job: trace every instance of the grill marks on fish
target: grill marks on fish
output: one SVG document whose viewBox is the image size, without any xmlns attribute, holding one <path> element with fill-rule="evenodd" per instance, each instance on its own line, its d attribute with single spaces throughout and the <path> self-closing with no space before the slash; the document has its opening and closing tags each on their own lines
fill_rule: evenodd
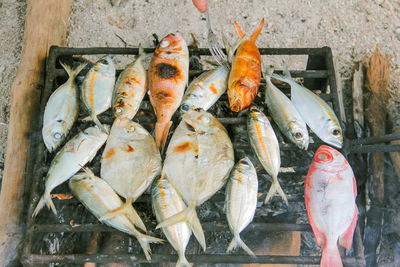
<svg viewBox="0 0 400 267">
<path fill-rule="evenodd" d="M 218 92 L 218 91 L 215 87 L 214 83 L 211 83 L 209 87 L 211 92 L 214 94 L 217 94 Z"/>
<path fill-rule="evenodd" d="M 179 70 L 176 66 L 166 63 L 159 63 L 157 66 L 158 73 L 159 77 L 160 77 L 164 79 L 171 79 L 179 76 L 180 75 L 180 71 Z"/>
<path fill-rule="evenodd" d="M 110 148 L 106 153 L 104 157 L 102 158 L 108 159 L 114 156 L 115 155 L 115 151 L 114 148 Z"/>
<path fill-rule="evenodd" d="M 135 151 L 133 147 L 131 145 L 127 144 L 127 148 L 124 150 L 127 152 L 134 152 Z"/>
</svg>

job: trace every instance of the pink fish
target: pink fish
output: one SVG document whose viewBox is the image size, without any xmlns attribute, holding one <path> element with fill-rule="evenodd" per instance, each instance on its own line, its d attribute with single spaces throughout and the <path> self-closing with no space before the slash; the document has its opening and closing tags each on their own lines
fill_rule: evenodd
<svg viewBox="0 0 400 267">
<path fill-rule="evenodd" d="M 355 178 L 352 170 L 348 162 L 342 154 L 336 150 L 328 146 L 322 145 L 316 152 L 305 181 L 305 202 L 310 223 L 318 245 L 323 247 L 320 267 L 339 267 L 343 266 L 337 245 L 339 239 L 339 244 L 347 249 L 351 248 L 355 228 L 358 216 L 358 210 L 355 201 L 357 193 L 357 188 Z"/>
</svg>

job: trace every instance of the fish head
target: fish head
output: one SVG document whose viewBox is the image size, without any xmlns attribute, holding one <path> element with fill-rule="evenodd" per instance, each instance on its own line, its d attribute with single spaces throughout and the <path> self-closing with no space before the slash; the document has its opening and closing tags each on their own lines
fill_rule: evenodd
<svg viewBox="0 0 400 267">
<path fill-rule="evenodd" d="M 254 166 L 248 157 L 244 157 L 246 158 L 242 158 L 237 164 L 234 170 L 236 173 L 236 171 L 241 173 L 244 174 L 248 174 L 254 172 L 255 174 L 255 170 Z"/>
<path fill-rule="evenodd" d="M 89 137 L 93 140 L 98 140 L 96 141 L 103 142 L 108 136 L 108 134 L 102 131 L 104 130 L 101 129 L 97 127 L 99 126 L 95 126 L 87 128 L 83 132 L 83 134 L 87 135 Z M 111 126 L 103 124 L 103 127 L 109 131 L 110 127 Z"/>
<path fill-rule="evenodd" d="M 305 124 L 301 124 L 295 121 L 291 121 L 289 124 L 289 131 L 291 138 L 292 141 L 301 149 L 307 150 L 309 143 L 309 135 Z"/>
<path fill-rule="evenodd" d="M 323 140 L 325 142 L 328 144 L 329 144 L 338 148 L 342 148 L 343 142 L 343 136 L 341 127 L 332 121 L 328 121 L 330 122 L 327 128 L 328 130 L 329 131 L 325 131 L 325 135 L 326 135 Z"/>
<path fill-rule="evenodd" d="M 186 125 L 187 128 L 190 132 L 203 133 L 207 132 L 213 124 L 215 119 L 211 114 L 207 112 L 200 108 L 197 108 L 191 107 L 185 114 L 182 118 L 182 120 Z"/>
<path fill-rule="evenodd" d="M 162 55 L 168 57 L 169 54 L 172 58 L 172 56 L 177 53 L 180 54 L 182 51 L 187 50 L 186 42 L 183 38 L 182 34 L 178 31 L 174 32 L 176 33 L 171 33 L 164 37 L 160 42 L 157 48 L 155 53 L 160 54 L 164 54 Z"/>
<path fill-rule="evenodd" d="M 230 109 L 235 112 L 241 111 L 248 107 L 252 102 L 258 89 L 258 85 L 251 79 L 245 78 L 247 77 L 242 77 L 231 84 L 228 90 L 228 98 Z"/>
<path fill-rule="evenodd" d="M 115 136 L 117 136 L 125 140 L 142 140 L 143 138 L 144 137 L 149 136 L 149 133 L 139 124 L 130 120 L 129 118 L 123 117 L 122 118 L 118 117 L 114 122 L 111 130 L 111 134 Z"/>
<path fill-rule="evenodd" d="M 264 115 L 262 111 L 257 107 L 253 105 L 249 108 L 248 115 L 249 116 L 254 119 L 260 118 L 260 116 Z"/>
<path fill-rule="evenodd" d="M 115 67 L 114 62 L 111 55 L 107 55 L 101 58 L 95 63 L 94 68 L 96 70 L 100 73 L 106 76 L 115 76 Z"/>
<path fill-rule="evenodd" d="M 348 168 L 349 167 L 349 163 L 348 162 L 342 154 L 338 151 L 330 146 L 323 145 L 318 148 L 314 156 L 313 163 L 314 164 L 315 164 L 318 169 L 322 169 L 328 171 L 340 171 Z"/>
<path fill-rule="evenodd" d="M 194 106 L 189 102 L 193 102 L 189 100 L 186 101 L 182 102 L 182 103 L 179 109 L 180 115 L 183 116 L 190 108 L 190 107 Z"/>
<path fill-rule="evenodd" d="M 42 130 L 43 139 L 46 147 L 50 152 L 53 152 L 64 140 L 66 136 L 64 122 L 63 120 L 55 120 L 50 123 L 44 126 Z"/>
</svg>

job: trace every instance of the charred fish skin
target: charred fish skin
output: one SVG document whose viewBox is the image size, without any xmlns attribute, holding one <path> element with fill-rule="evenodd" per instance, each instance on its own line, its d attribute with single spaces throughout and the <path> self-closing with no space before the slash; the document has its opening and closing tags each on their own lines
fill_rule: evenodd
<svg viewBox="0 0 400 267">
<path fill-rule="evenodd" d="M 278 192 L 288 206 L 288 202 L 286 196 L 281 188 L 277 177 L 280 169 L 281 160 L 280 159 L 280 150 L 278 141 L 273 129 L 267 117 L 259 109 L 252 105 L 248 113 L 247 122 L 247 126 L 250 144 L 258 159 L 263 167 L 272 178 L 272 184 L 265 200 L 265 203 Z"/>
<path fill-rule="evenodd" d="M 104 180 L 97 177 L 88 169 L 85 169 L 85 173 L 79 173 L 69 180 L 69 186 L 74 196 L 76 196 L 79 200 L 95 217 L 100 218 L 111 211 L 116 209 L 122 205 L 122 201 L 109 185 Z M 136 229 L 126 215 L 122 214 L 102 221 L 108 225 L 123 232 L 127 233 L 136 237 L 140 244 L 145 254 L 147 261 L 151 260 L 150 254 L 151 254 L 149 243 L 158 243 L 163 242 L 163 240 L 143 234 Z"/>
<path fill-rule="evenodd" d="M 147 74 L 142 61 L 146 54 L 144 52 L 143 48 L 139 45 L 139 53 L 135 61 L 130 64 L 122 71 L 117 80 L 115 84 L 113 94 L 112 101 L 112 105 L 113 113 L 115 117 L 126 117 L 132 119 L 136 114 L 145 95 L 147 87 Z"/>
<path fill-rule="evenodd" d="M 197 216 L 195 208 L 208 199 L 220 189 L 225 183 L 234 164 L 234 156 L 232 144 L 226 130 L 218 120 L 209 113 L 201 109 L 190 109 L 183 117 L 172 137 L 167 150 L 162 172 L 162 175 L 167 178 L 176 189 L 188 206 L 184 211 L 167 219 L 159 224 L 158 228 L 186 221 L 191 227 L 196 237 L 199 241 L 203 248 L 205 248 L 205 238 L 199 222 Z"/>
<path fill-rule="evenodd" d="M 81 97 L 82 101 L 86 107 L 90 114 L 90 118 L 95 122 L 98 127 L 105 130 L 100 122 L 96 117 L 111 107 L 111 102 L 115 80 L 115 68 L 114 63 L 111 56 L 106 55 L 98 60 L 91 68 L 86 75 L 82 83 L 81 90 Z"/>
<path fill-rule="evenodd" d="M 189 52 L 185 41 L 179 31 L 165 36 L 156 49 L 150 63 L 148 74 L 149 89 L 150 95 L 150 100 L 157 118 L 155 129 L 155 137 L 157 145 L 160 149 L 163 152 L 168 133 L 172 123 L 171 118 L 180 105 L 189 77 Z"/>
<path fill-rule="evenodd" d="M 161 222 L 170 217 L 186 209 L 187 207 L 182 199 L 167 179 L 162 177 L 153 184 L 152 193 L 152 204 L 153 210 L 156 216 L 157 222 Z M 192 232 L 190 228 L 186 222 L 182 222 L 174 225 L 163 227 L 162 230 L 167 238 L 167 239 L 174 249 L 178 252 L 179 258 L 176 266 L 191 266 L 188 262 L 185 256 L 185 251 Z"/>
<path fill-rule="evenodd" d="M 310 90 L 292 80 L 287 72 L 285 77 L 275 74 L 272 75 L 273 78 L 283 81 L 289 84 L 291 88 L 291 99 L 296 108 L 306 123 L 315 134 L 324 142 L 338 148 L 341 148 L 343 144 L 343 136 L 341 127 L 338 119 L 331 107 L 322 99 Z"/>
<path fill-rule="evenodd" d="M 265 100 L 267 106 L 270 111 L 271 116 L 276 123 L 283 134 L 292 142 L 301 149 L 307 150 L 309 143 L 309 137 L 307 128 L 306 124 L 294 105 L 287 96 L 278 89 L 271 81 L 270 74 L 265 73 L 264 77 L 266 81 Z"/>
<path fill-rule="evenodd" d="M 45 108 L 43 122 L 42 134 L 45 145 L 49 152 L 52 152 L 59 147 L 66 137 L 77 118 L 79 108 L 78 91 L 77 93 L 78 87 L 75 82 L 75 78 L 79 73 L 87 64 L 80 64 L 77 68 L 73 69 L 64 63 L 60 62 L 61 65 L 69 75 L 69 79 L 62 85 L 53 92 L 48 101 Z"/>
<path fill-rule="evenodd" d="M 183 100 L 180 107 L 180 111 L 181 117 L 185 113 L 192 107 L 197 108 L 201 108 L 206 111 L 217 102 L 218 99 L 226 92 L 227 88 L 227 83 L 229 71 L 225 66 L 221 66 L 217 68 L 206 72 L 202 74 L 196 78 L 189 84 L 188 88 L 185 93 Z"/>
<path fill-rule="evenodd" d="M 228 89 L 227 91 L 230 109 L 235 112 L 239 112 L 249 107 L 257 94 L 261 77 L 261 56 L 255 42 L 264 24 L 264 19 L 262 19 L 261 23 L 248 40 L 243 40 L 237 50 L 232 63 L 232 68 L 229 75 L 228 84 Z M 243 38 L 244 34 L 235 20 L 235 26 L 240 37 Z"/>
<path fill-rule="evenodd" d="M 161 158 L 159 151 L 153 138 L 148 131 L 138 124 L 125 117 L 118 117 L 114 122 L 101 159 L 101 177 L 108 182 L 111 187 L 120 195 L 126 199 L 126 203 L 117 211 L 113 211 L 110 215 L 115 214 L 126 213 L 135 224 L 144 231 L 146 229 L 143 223 L 131 204 L 138 199 L 151 184 L 156 176 L 160 175 L 162 167 Z"/>
<path fill-rule="evenodd" d="M 53 189 L 67 180 L 80 170 L 82 166 L 83 166 L 94 158 L 97 152 L 107 140 L 108 134 L 105 133 L 97 127 L 90 127 L 79 133 L 64 145 L 64 147 L 56 154 L 51 163 L 47 175 L 45 185 L 45 191 L 32 215 L 33 217 L 37 215 L 40 210 L 46 205 L 47 207 L 52 209 L 53 213 L 57 214 L 55 207 L 51 199 L 51 195 L 50 194 Z M 108 125 L 103 126 L 108 128 Z"/>
<path fill-rule="evenodd" d="M 343 155 L 338 151 L 331 147 L 323 145 L 316 152 L 305 181 L 305 200 L 309 221 L 319 246 L 323 246 L 321 261 L 321 266 L 342 266 L 340 255 L 337 245 L 339 239 L 339 244 L 349 250 L 351 247 L 355 228 L 357 223 L 358 211 L 356 203 L 357 187 L 353 172 L 349 164 Z"/>
<path fill-rule="evenodd" d="M 233 169 L 226 187 L 226 197 L 225 201 L 227 209 L 227 214 L 226 212 L 229 227 L 234 236 L 227 250 L 227 254 L 238 246 L 242 247 L 249 255 L 254 256 L 255 255 L 240 238 L 240 232 L 250 224 L 254 216 L 257 204 L 258 182 L 256 171 L 251 161 L 246 157 L 238 162 Z"/>
</svg>

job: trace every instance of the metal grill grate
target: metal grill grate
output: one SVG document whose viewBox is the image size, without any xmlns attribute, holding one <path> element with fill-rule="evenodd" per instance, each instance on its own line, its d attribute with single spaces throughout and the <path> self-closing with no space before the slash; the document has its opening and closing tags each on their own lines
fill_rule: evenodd
<svg viewBox="0 0 400 267">
<path fill-rule="evenodd" d="M 28 206 L 26 234 L 22 254 L 22 262 L 28 266 L 37 266 L 41 264 L 55 263 L 74 264 L 89 262 L 105 263 L 112 262 L 147 263 L 144 255 L 140 251 L 121 254 L 96 254 L 78 253 L 76 249 L 64 254 L 54 254 L 40 251 L 37 245 L 45 235 L 54 234 L 60 239 L 70 234 L 82 237 L 82 234 L 101 232 L 115 232 L 115 230 L 98 222 L 93 217 L 86 222 L 71 226 L 70 219 L 77 215 L 71 217 L 59 215 L 55 220 L 49 210 L 43 210 L 38 218 L 31 219 L 32 212 L 43 192 L 43 178 L 48 170 L 44 166 L 54 155 L 48 154 L 41 139 L 40 131 L 42 119 L 38 118 L 37 131 L 34 135 L 36 142 L 32 143 L 27 173 L 31 180 L 31 195 Z M 302 77 L 306 86 L 310 89 L 322 89 L 321 95 L 326 101 L 331 102 L 336 114 L 340 113 L 339 108 L 335 75 L 333 64 L 331 49 L 327 47 L 321 48 L 305 48 L 291 49 L 259 48 L 261 55 L 308 55 L 307 70 L 290 71 L 293 77 Z M 138 48 L 74 48 L 52 47 L 47 61 L 45 87 L 42 92 L 41 103 L 41 115 L 52 91 L 57 88 L 59 78 L 65 76 L 64 71 L 58 66 L 57 61 L 61 57 L 101 54 L 134 55 L 138 53 Z M 220 253 L 217 249 L 211 252 L 193 254 L 188 252 L 187 257 L 190 262 L 203 263 L 258 263 L 301 264 L 319 264 L 320 256 L 283 256 L 261 255 L 255 258 L 245 255 L 240 251 L 233 254 Z M 311 227 L 305 223 L 293 223 L 294 219 L 288 222 L 284 219 L 277 220 L 273 218 L 257 217 L 242 234 L 253 231 L 267 232 L 292 231 L 311 232 Z M 357 227 L 354 237 L 353 248 L 353 256 L 342 257 L 345 266 L 365 266 L 361 237 L 359 227 Z M 285 179 L 292 176 L 297 176 L 303 180 L 313 154 L 309 152 L 308 161 L 299 160 L 295 161 L 294 173 L 280 173 L 279 177 Z M 221 216 L 218 220 L 204 220 L 200 218 L 206 234 L 210 232 L 227 231 L 228 229 L 225 217 Z M 163 245 L 152 245 L 153 250 L 152 263 L 173 262 L 177 261 L 177 256 L 169 253 L 160 253 L 165 250 L 157 248 L 169 246 L 168 243 Z M 218 118 L 228 129 L 240 124 L 245 124 L 245 117 L 237 117 L 232 115 Z M 302 153 L 294 145 L 282 143 L 283 138 L 280 138 L 281 151 L 288 151 L 287 158 L 292 157 L 297 153 Z M 79 205 L 76 199 L 55 202 L 59 211 L 64 206 L 70 207 Z M 190 55 L 203 56 L 210 56 L 209 49 L 189 49 Z M 249 147 L 246 143 L 232 139 L 235 149 L 249 151 Z M 135 204 L 142 205 L 149 208 L 150 194 L 144 194 Z M 153 123 L 153 118 L 144 116 L 137 116 L 136 119 L 143 123 Z M 304 202 L 302 196 L 289 197 L 290 204 Z M 219 193 L 208 202 L 223 202 L 223 193 Z M 315 137 L 315 144 L 310 144 L 309 151 L 315 151 L 320 144 Z M 191 78 L 202 71 L 190 71 Z M 85 211 L 79 210 L 78 219 L 83 213 L 88 216 Z M 148 101 L 142 104 L 145 110 L 149 105 Z M 147 48 L 145 52 L 154 52 L 153 48 Z M 258 173 L 265 176 L 265 172 L 259 171 Z M 226 101 L 226 95 L 220 101 Z M 195 243 L 193 236 L 190 243 Z M 325 90 L 329 85 L 330 91 Z"/>
</svg>

